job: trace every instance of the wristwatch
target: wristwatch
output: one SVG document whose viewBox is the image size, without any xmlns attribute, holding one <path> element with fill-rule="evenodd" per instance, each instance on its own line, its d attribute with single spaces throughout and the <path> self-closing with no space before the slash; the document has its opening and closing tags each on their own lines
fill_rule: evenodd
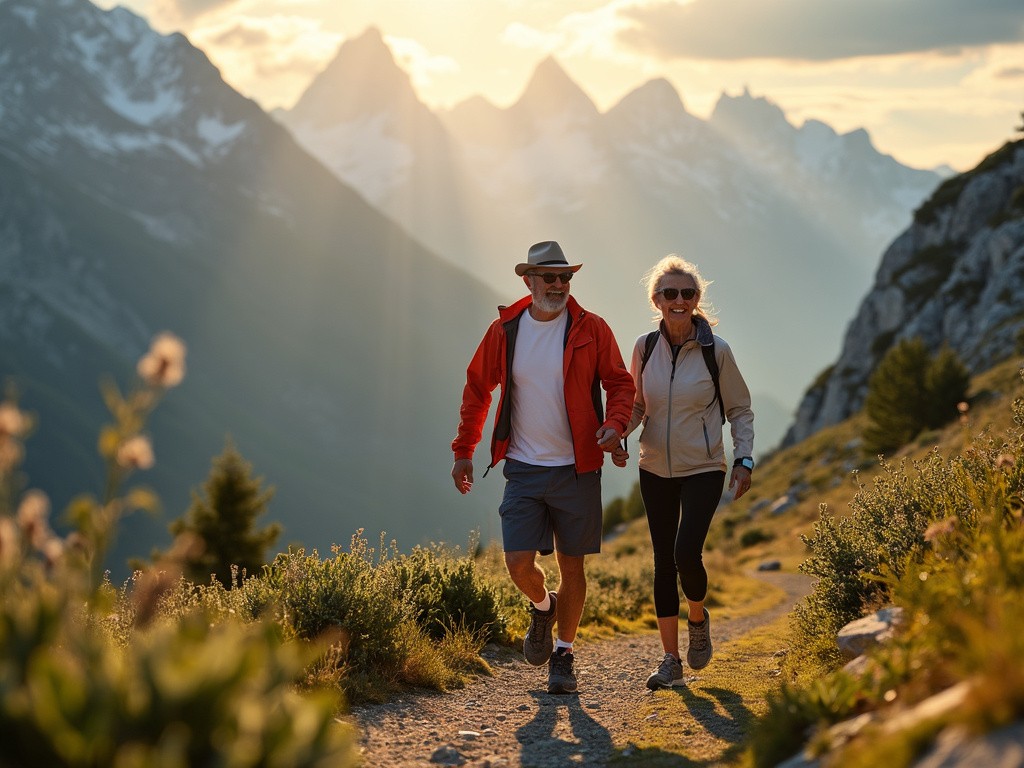
<svg viewBox="0 0 1024 768">
<path fill-rule="evenodd" d="M 754 460 L 750 457 L 740 457 L 735 459 L 733 466 L 736 467 L 743 467 L 752 472 L 754 467 Z"/>
</svg>

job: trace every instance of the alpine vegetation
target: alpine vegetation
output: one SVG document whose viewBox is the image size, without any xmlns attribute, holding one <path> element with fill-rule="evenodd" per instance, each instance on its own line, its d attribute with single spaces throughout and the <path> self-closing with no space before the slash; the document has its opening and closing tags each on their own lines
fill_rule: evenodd
<svg viewBox="0 0 1024 768">
<path fill-rule="evenodd" d="M 157 499 L 142 487 L 125 487 L 134 474 L 153 465 L 156 456 L 144 426 L 168 388 L 178 385 L 184 374 L 184 345 L 173 336 L 160 336 L 138 365 L 139 382 L 125 395 L 111 382 L 104 385 L 104 395 L 113 419 L 101 432 L 99 447 L 108 469 L 102 496 L 79 496 L 68 511 L 75 528 L 67 537 L 58 537 L 49 526 L 49 499 L 41 490 L 22 491 L 19 468 L 32 421 L 11 396 L 0 404 L 0 711 L 0 737 L 5 765 L 96 766 L 187 768 L 194 765 L 275 766 L 354 766 L 353 733 L 335 720 L 341 702 L 335 691 L 301 692 L 296 686 L 312 656 L 310 649 L 284 641 L 272 621 L 225 620 L 231 610 L 217 611 L 210 601 L 193 600 L 175 621 L 160 620 L 177 569 L 174 550 L 153 572 L 136 574 L 131 588 L 117 594 L 103 578 L 101 564 L 122 516 L 135 509 L 155 507 Z"/>
</svg>

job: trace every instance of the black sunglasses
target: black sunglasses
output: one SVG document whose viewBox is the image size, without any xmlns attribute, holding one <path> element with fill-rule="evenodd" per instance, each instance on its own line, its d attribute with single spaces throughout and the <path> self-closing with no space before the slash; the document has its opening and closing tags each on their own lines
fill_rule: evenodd
<svg viewBox="0 0 1024 768">
<path fill-rule="evenodd" d="M 655 292 L 657 293 L 661 293 L 666 300 L 673 301 L 681 294 L 684 300 L 692 300 L 697 293 L 696 288 L 685 288 L 681 289 L 671 288 L 662 288 Z"/>
<path fill-rule="evenodd" d="M 548 284 L 553 284 L 557 278 L 561 280 L 563 284 L 569 283 L 574 274 L 573 272 L 557 273 L 543 273 L 531 272 L 530 275 L 534 277 L 539 277 L 543 278 L 544 282 Z"/>
</svg>

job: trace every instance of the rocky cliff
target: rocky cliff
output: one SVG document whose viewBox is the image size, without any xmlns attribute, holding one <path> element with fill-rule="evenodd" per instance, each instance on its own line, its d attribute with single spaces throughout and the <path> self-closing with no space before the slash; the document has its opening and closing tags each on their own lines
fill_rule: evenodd
<svg viewBox="0 0 1024 768">
<path fill-rule="evenodd" d="M 794 444 L 820 429 L 845 419 L 862 407 L 870 375 L 890 347 L 903 338 L 921 337 L 933 352 L 945 344 L 952 347 L 972 372 L 979 372 L 1014 353 L 1018 334 L 1024 326 L 1024 140 L 1006 144 L 970 171 L 946 180 L 915 213 L 913 223 L 886 249 L 872 287 L 846 331 L 841 354 L 835 364 L 821 373 L 805 394 L 782 445 Z"/>
</svg>

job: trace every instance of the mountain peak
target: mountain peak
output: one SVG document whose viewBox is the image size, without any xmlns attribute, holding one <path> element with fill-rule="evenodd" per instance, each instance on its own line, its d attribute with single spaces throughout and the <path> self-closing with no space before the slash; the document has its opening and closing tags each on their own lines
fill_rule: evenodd
<svg viewBox="0 0 1024 768">
<path fill-rule="evenodd" d="M 513 107 L 515 111 L 524 113 L 532 118 L 560 115 L 567 111 L 588 116 L 597 115 L 597 109 L 585 92 L 573 81 L 554 57 L 549 55 L 538 64 L 522 95 Z"/>
<path fill-rule="evenodd" d="M 792 130 L 792 126 L 779 106 L 764 97 L 756 97 L 751 94 L 748 86 L 744 86 L 743 94 L 733 97 L 724 92 L 720 96 L 709 122 L 722 127 L 737 129 L 765 131 Z"/>
<path fill-rule="evenodd" d="M 661 113 L 666 113 L 677 119 L 685 119 L 689 116 L 677 90 L 667 79 L 659 77 L 648 81 L 625 96 L 610 111 L 624 111 L 646 113 L 656 112 Z"/>
<path fill-rule="evenodd" d="M 400 68 L 378 28 L 370 25 L 362 34 L 346 40 L 341 44 L 335 57 L 313 81 L 290 111 L 294 119 L 315 124 L 328 124 L 345 120 L 350 114 L 381 113 L 389 111 L 397 104 L 405 105 L 419 102 L 407 73 Z"/>
</svg>

